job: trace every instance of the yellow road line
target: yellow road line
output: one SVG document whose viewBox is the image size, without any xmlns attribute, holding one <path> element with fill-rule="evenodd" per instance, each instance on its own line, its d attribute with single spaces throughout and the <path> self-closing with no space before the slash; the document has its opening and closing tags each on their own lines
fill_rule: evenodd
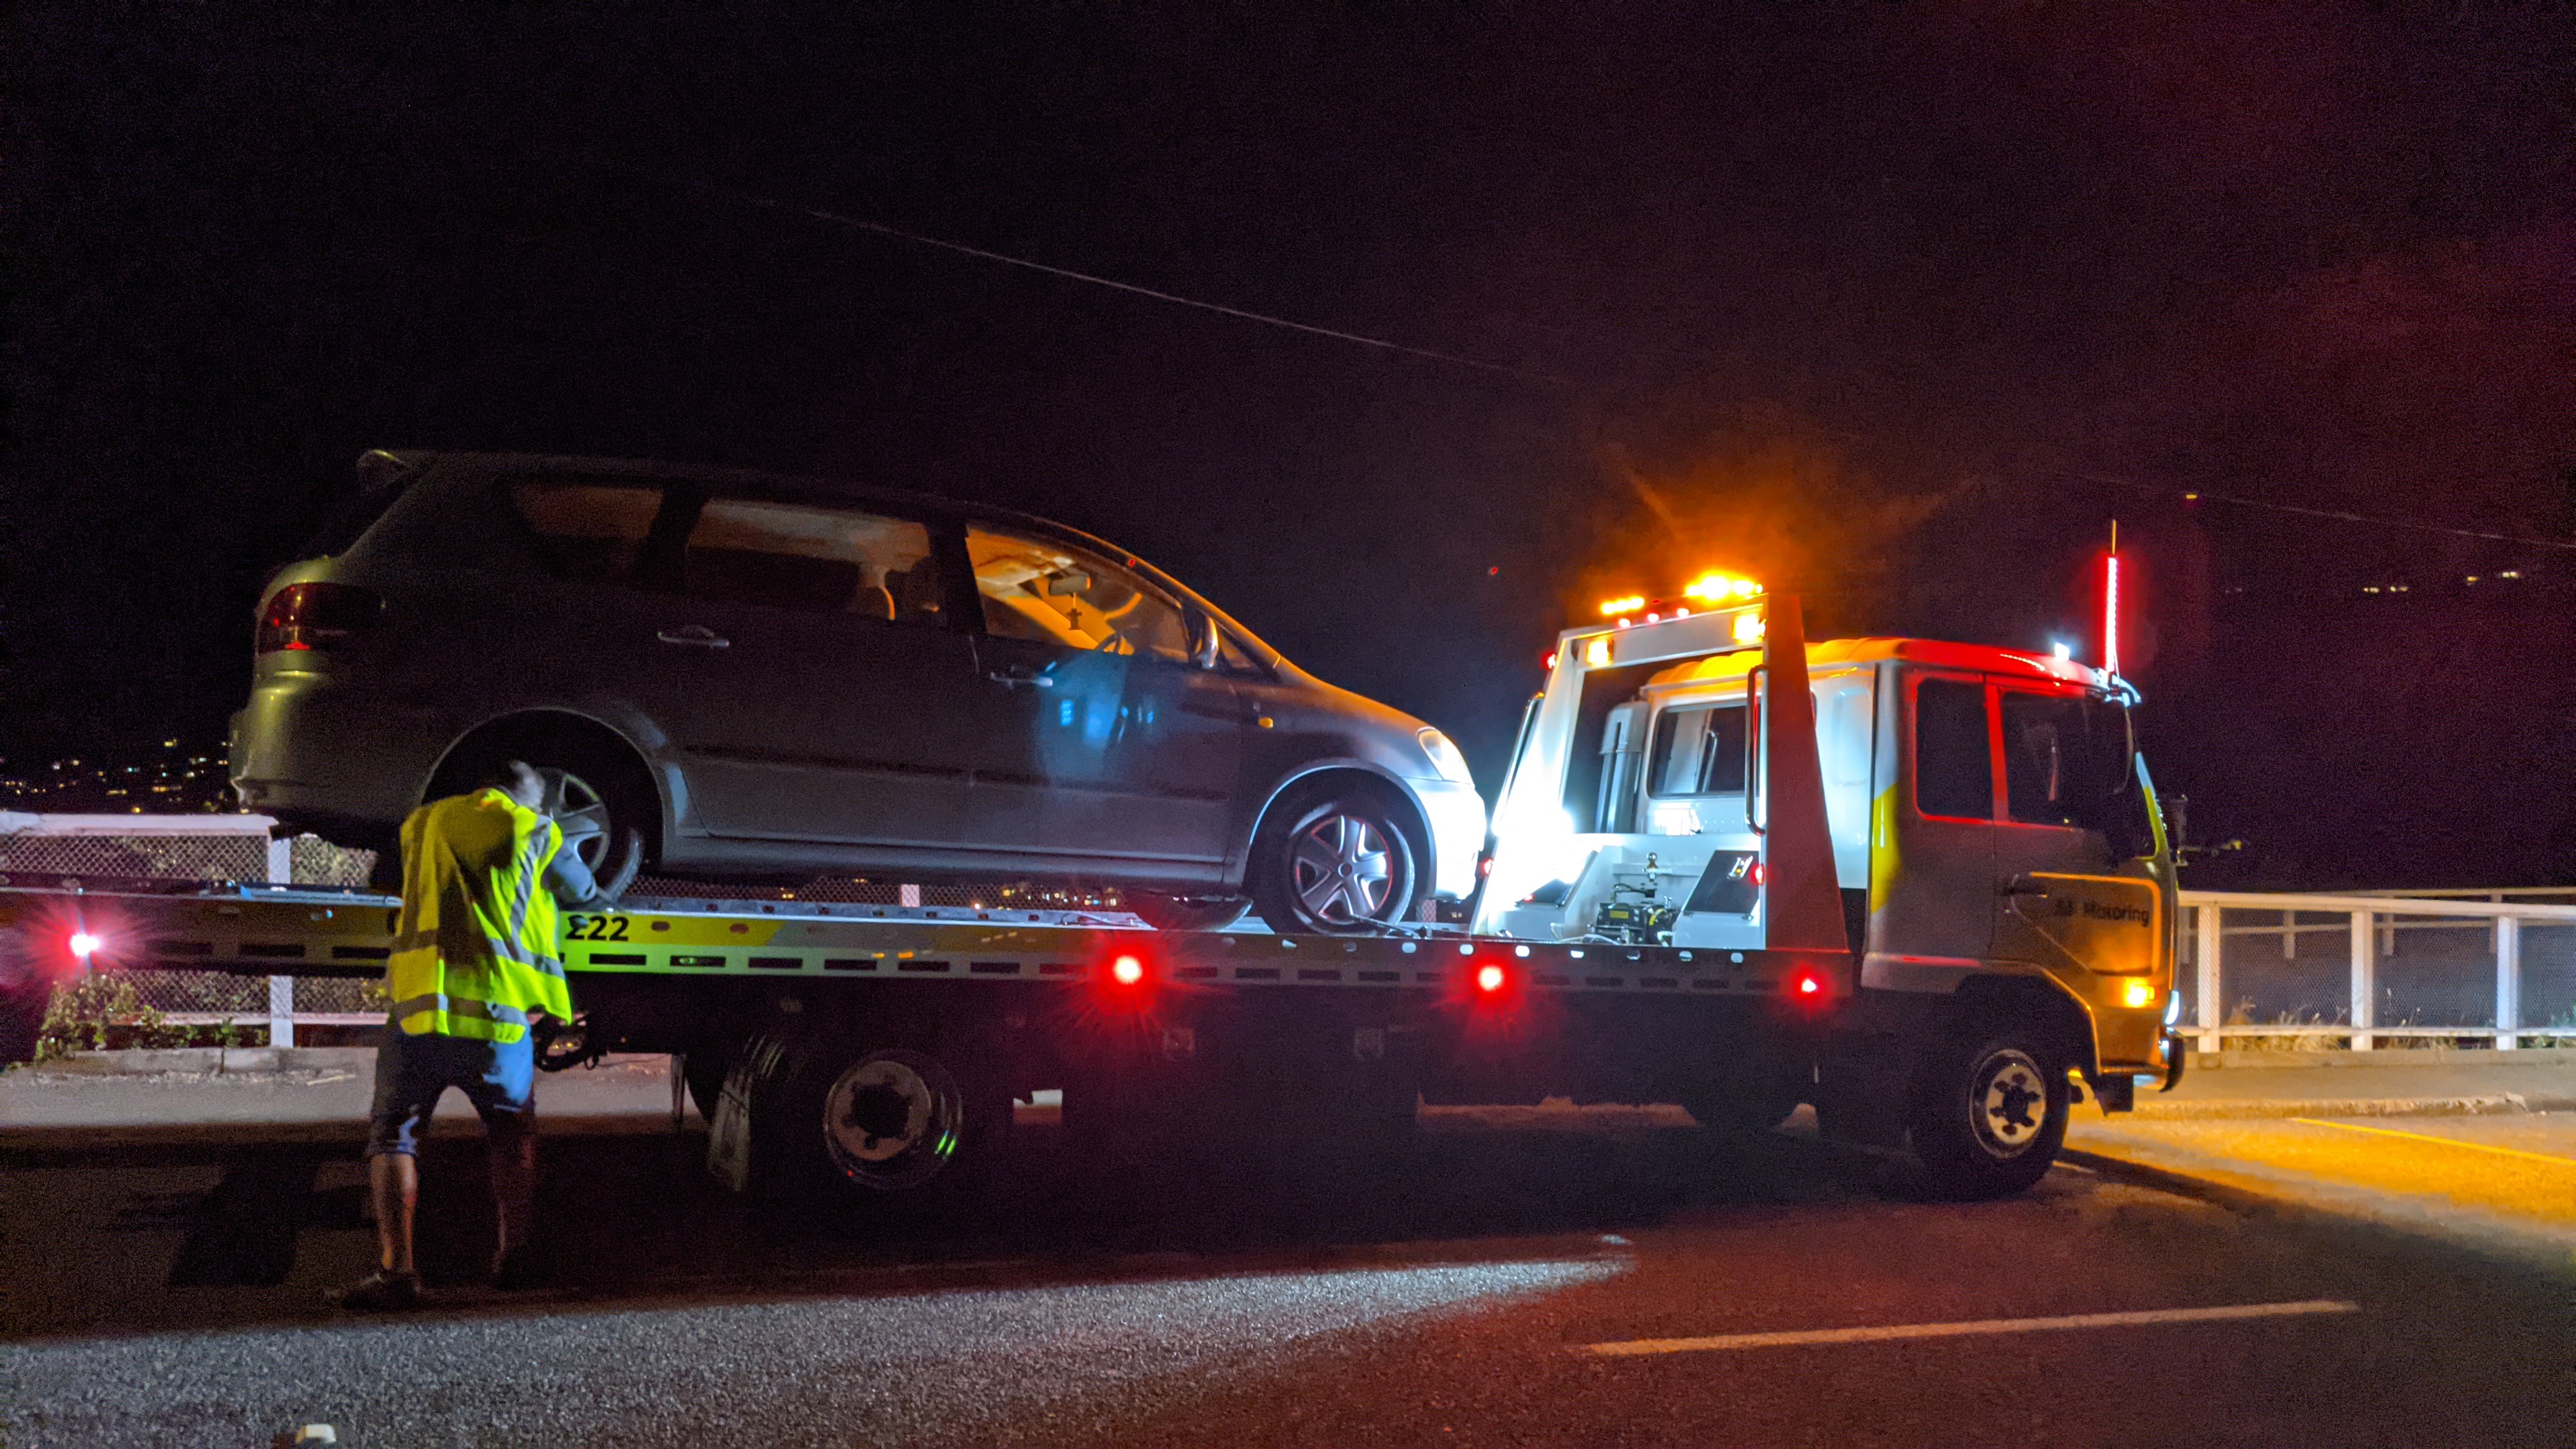
<svg viewBox="0 0 2576 1449">
<path fill-rule="evenodd" d="M 1632 1356 L 1782 1346 L 1836 1344 L 2213 1321 L 2318 1314 L 2347 1314 L 2361 1311 L 2357 1303 L 2335 1300 L 2308 1300 L 2294 1302 L 2103 1313 L 2041 1318 L 2006 1319 L 1603 1342 L 1579 1346 L 1595 1356 Z"/>
<path fill-rule="evenodd" d="M 2294 1123 L 2332 1128 L 2346 1131 L 2392 1137 L 2536 1161 L 2576 1169 L 2576 1159 L 2549 1154 L 2447 1138 L 2434 1135 L 2309 1118 L 2291 1118 Z"/>
</svg>

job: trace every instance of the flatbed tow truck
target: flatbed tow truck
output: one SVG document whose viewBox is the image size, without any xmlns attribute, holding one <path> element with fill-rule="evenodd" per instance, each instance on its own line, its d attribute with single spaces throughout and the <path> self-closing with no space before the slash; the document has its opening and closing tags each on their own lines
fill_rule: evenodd
<svg viewBox="0 0 2576 1449">
<path fill-rule="evenodd" d="M 1061 1089 L 1065 1130 L 1105 1163 L 1151 1156 L 1178 1131 L 1216 1131 L 1287 1153 L 1400 1143 L 1422 1102 L 1678 1101 L 1711 1128 L 1769 1128 L 1806 1101 L 1831 1135 L 1913 1150 L 1928 1188 L 1953 1197 L 1994 1197 L 2033 1183 L 2055 1157 L 2077 1081 L 2110 1110 L 2126 1109 L 2137 1077 L 2177 1077 L 2182 1056 L 2168 1031 L 2176 944 L 2173 859 L 2126 731 L 2124 685 L 2067 661 L 1907 640 L 1805 644 L 1796 600 L 1743 590 L 1565 632 L 1498 805 L 1491 877 L 1470 928 L 1404 925 L 1367 937 L 1156 931 L 1124 913 L 655 898 L 567 917 L 563 955 L 581 1020 L 542 1043 L 543 1064 L 560 1069 L 614 1051 L 674 1053 L 711 1131 L 709 1165 L 739 1189 L 828 1192 L 879 1204 L 941 1200 L 995 1169 L 1014 1100 Z M 0 879 L 6 966 L 25 980 L 96 966 L 335 976 L 381 975 L 398 901 L 363 891 L 34 879 Z"/>
</svg>

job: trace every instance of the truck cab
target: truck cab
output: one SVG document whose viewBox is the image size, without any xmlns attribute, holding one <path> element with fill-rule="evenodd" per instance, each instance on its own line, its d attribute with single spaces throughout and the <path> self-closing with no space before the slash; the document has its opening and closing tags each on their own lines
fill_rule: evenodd
<svg viewBox="0 0 2576 1449">
<path fill-rule="evenodd" d="M 1626 599 L 1604 622 L 1563 632 L 1497 803 L 1488 878 L 1475 915 L 1476 931 L 1531 940 L 1750 950 L 1781 946 L 1767 881 L 1780 875 L 1792 839 L 1819 840 L 1839 897 L 1856 1034 L 1888 1040 L 1971 1030 L 1995 1012 L 2047 1022 L 2071 1067 L 2114 1109 L 2127 1105 L 2136 1075 L 2173 1075 L 2178 1047 L 2167 1035 L 2178 934 L 2176 865 L 2128 717 L 2139 696 L 2125 680 L 2065 656 L 1915 639 L 1783 640 L 1803 656 L 1809 709 L 1783 709 L 1768 602 L 1747 585 L 1673 605 Z M 1778 752 L 1812 750 L 1823 820 L 1802 833 L 1773 820 Z M 1764 736 L 1813 724 L 1813 743 Z M 1812 784 L 1800 783 L 1796 807 L 1813 811 Z"/>
</svg>

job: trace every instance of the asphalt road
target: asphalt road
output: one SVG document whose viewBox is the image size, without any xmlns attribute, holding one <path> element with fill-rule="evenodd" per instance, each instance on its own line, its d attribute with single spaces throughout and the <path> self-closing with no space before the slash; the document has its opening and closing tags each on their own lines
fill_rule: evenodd
<svg viewBox="0 0 2576 1449">
<path fill-rule="evenodd" d="M 727 1198 L 703 1178 L 701 1132 L 572 1134 L 547 1141 L 543 1208 L 560 1285 L 509 1296 L 465 1285 L 490 1245 L 472 1140 L 439 1139 L 426 1164 L 424 1264 L 451 1283 L 439 1309 L 400 1321 L 344 1319 L 319 1292 L 364 1270 L 372 1244 L 348 1148 L 238 1124 L 183 1141 L 1 1149 L 0 1423 L 19 1445 L 260 1445 L 300 1423 L 332 1423 L 342 1444 L 1611 1444 L 2570 1443 L 2576 1429 L 2576 1261 L 2557 1236 L 2576 1215 L 2576 1132 L 2564 1118 L 2371 1119 L 2368 1132 L 2285 1121 L 2084 1126 L 2081 1156 L 2022 1199 L 1974 1206 L 1916 1201 L 1894 1165 L 1789 1134 L 1722 1144 L 1652 1113 L 1447 1115 L 1403 1161 L 1252 1163 L 1209 1154 L 1142 1182 L 1068 1161 L 1036 1121 L 995 1192 L 907 1219 L 866 1221 Z"/>
</svg>

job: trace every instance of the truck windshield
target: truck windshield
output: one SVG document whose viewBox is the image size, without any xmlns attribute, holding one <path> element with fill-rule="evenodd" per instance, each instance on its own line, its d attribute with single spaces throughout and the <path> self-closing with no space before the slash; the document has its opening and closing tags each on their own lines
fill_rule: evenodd
<svg viewBox="0 0 2576 1449">
<path fill-rule="evenodd" d="M 2126 709 L 2107 700 L 2006 691 L 2000 697 L 2009 815 L 2015 822 L 2069 826 L 2100 831 L 2125 852 L 2149 836 L 2143 792 L 2136 787 Z"/>
</svg>

